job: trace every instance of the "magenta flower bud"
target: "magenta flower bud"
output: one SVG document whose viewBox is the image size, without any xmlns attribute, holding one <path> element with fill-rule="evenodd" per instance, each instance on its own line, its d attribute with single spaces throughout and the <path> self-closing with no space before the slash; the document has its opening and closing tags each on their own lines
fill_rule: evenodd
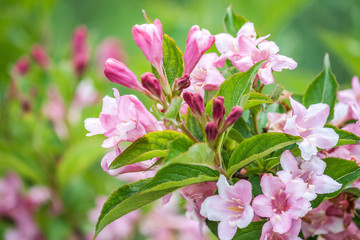
<svg viewBox="0 0 360 240">
<path fill-rule="evenodd" d="M 189 75 L 184 75 L 179 79 L 177 81 L 177 87 L 179 90 L 184 89 L 190 86 L 190 80 Z"/>
<path fill-rule="evenodd" d="M 126 58 L 126 55 L 123 49 L 123 47 L 121 43 L 118 39 L 114 38 L 107 38 L 101 42 L 97 49 L 96 56 L 97 67 L 99 71 L 102 75 L 104 69 L 104 65 L 107 59 L 112 58 L 116 59 L 120 61 L 125 62 Z"/>
<path fill-rule="evenodd" d="M 193 100 L 193 94 L 190 92 L 184 92 L 183 94 L 183 98 L 184 100 L 188 105 L 191 109 L 194 109 Z"/>
<path fill-rule="evenodd" d="M 22 75 L 26 75 L 29 69 L 30 65 L 29 59 L 25 56 L 21 56 L 23 57 L 19 58 L 14 67 L 17 74 Z"/>
<path fill-rule="evenodd" d="M 162 63 L 163 53 L 162 47 L 163 41 L 163 34 L 161 22 L 156 18 L 153 23 L 149 24 L 135 25 L 132 29 L 132 33 L 134 40 L 139 48 L 141 49 L 148 60 L 157 70 L 158 72 L 162 72 L 162 68 L 163 62 Z"/>
<path fill-rule="evenodd" d="M 223 120 L 225 113 L 224 101 L 224 97 L 220 96 L 218 97 L 216 97 L 213 101 L 213 119 L 217 125 L 219 127 Z"/>
<path fill-rule="evenodd" d="M 218 134 L 218 130 L 217 125 L 213 122 L 209 122 L 206 124 L 205 131 L 206 135 L 208 140 L 211 142 L 215 140 Z"/>
<path fill-rule="evenodd" d="M 141 76 L 142 86 L 154 95 L 160 99 L 161 98 L 162 90 L 162 89 L 159 82 L 156 78 L 154 74 L 149 72 L 146 72 Z"/>
<path fill-rule="evenodd" d="M 72 55 L 73 59 L 72 60 L 75 73 L 79 76 L 81 76 L 85 70 L 87 65 L 89 61 L 89 50 L 86 40 L 87 42 L 87 28 L 84 26 L 81 26 L 77 27 L 73 35 L 72 42 Z"/>
<path fill-rule="evenodd" d="M 205 110 L 204 104 L 202 96 L 198 93 L 195 93 L 193 96 L 193 102 L 194 108 L 193 110 L 200 115 L 202 115 L 202 114 Z"/>
<path fill-rule="evenodd" d="M 195 25 L 190 29 L 187 40 L 184 57 L 184 74 L 186 75 L 190 75 L 193 70 L 203 54 L 205 52 L 212 46 L 215 41 L 215 36 L 211 35 L 209 31 L 205 29 L 201 30 L 200 30 L 199 26 Z"/>
<path fill-rule="evenodd" d="M 238 119 L 242 116 L 243 110 L 240 106 L 235 106 L 235 108 L 234 106 L 228 115 L 225 121 L 226 127 L 228 127 L 235 123 Z"/>
<path fill-rule="evenodd" d="M 31 54 L 34 59 L 39 66 L 45 70 L 47 70 L 49 66 L 50 62 L 49 58 L 47 53 L 43 47 L 44 46 L 38 45 L 34 45 L 31 50 Z"/>
<path fill-rule="evenodd" d="M 116 60 L 117 59 L 110 58 L 105 62 L 105 66 L 104 73 L 109 80 L 115 83 L 117 83 L 126 87 L 143 92 L 144 90 L 140 83 L 137 79 L 136 75 L 130 70 L 126 67 L 126 65 L 121 62 Z"/>
</svg>

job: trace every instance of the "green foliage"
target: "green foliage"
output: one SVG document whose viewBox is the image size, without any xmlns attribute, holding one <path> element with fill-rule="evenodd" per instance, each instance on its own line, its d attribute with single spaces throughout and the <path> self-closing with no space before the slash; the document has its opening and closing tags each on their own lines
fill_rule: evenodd
<svg viewBox="0 0 360 240">
<path fill-rule="evenodd" d="M 187 128 L 196 139 L 201 142 L 204 141 L 204 134 L 199 124 L 196 119 L 190 112 L 190 110 L 188 110 L 186 114 L 185 121 L 185 125 Z"/>
<path fill-rule="evenodd" d="M 341 189 L 335 192 L 327 194 L 318 194 L 316 199 L 311 202 L 314 209 L 322 202 L 327 199 L 329 199 L 337 196 L 345 187 L 353 182 L 360 177 L 360 168 L 355 161 L 350 161 L 345 159 L 333 158 L 326 158 L 322 160 L 324 160 L 326 164 L 326 168 L 324 173 L 342 185 Z"/>
<path fill-rule="evenodd" d="M 234 12 L 231 5 L 227 8 L 226 14 L 224 19 L 225 27 L 228 33 L 236 37 L 238 31 L 248 20 L 242 16 L 241 16 Z"/>
<path fill-rule="evenodd" d="M 256 222 L 252 222 L 245 228 L 241 229 L 237 229 L 237 231 L 233 239 L 234 240 L 256 240 L 260 239 L 262 227 L 264 225 L 265 221 L 254 221 Z M 206 220 L 206 224 L 212 232 L 213 233 L 217 236 L 217 230 L 218 222 L 210 221 Z"/>
<path fill-rule="evenodd" d="M 273 100 L 267 96 L 263 94 L 255 92 L 251 92 L 248 100 L 245 105 L 243 109 L 246 110 L 252 107 L 263 104 L 269 104 L 273 103 Z"/>
<path fill-rule="evenodd" d="M 163 157 L 167 156 L 168 152 L 167 147 L 168 149 L 168 142 L 173 139 L 179 137 L 186 137 L 184 134 L 176 131 L 168 130 L 163 131 L 153 132 L 147 134 L 143 137 L 138 139 L 132 144 L 121 154 L 114 160 L 110 166 L 110 169 L 115 169 L 127 165 L 143 161 L 157 157 Z"/>
<path fill-rule="evenodd" d="M 303 97 L 303 102 L 306 107 L 308 107 L 313 104 L 320 103 L 325 103 L 329 105 L 330 109 L 330 113 L 328 119 L 333 119 L 334 108 L 336 100 L 336 95 L 338 87 L 338 84 L 335 77 L 331 71 L 329 57 L 327 53 L 324 58 L 324 68 L 322 72 L 311 82 L 306 91 Z"/>
<path fill-rule="evenodd" d="M 173 98 L 172 99 L 169 107 L 166 111 L 164 115 L 164 118 L 169 120 L 176 121 L 176 119 L 179 114 L 179 112 L 183 99 L 179 97 L 175 97 Z"/>
<path fill-rule="evenodd" d="M 227 171 L 227 176 L 232 176 L 234 172 L 250 163 L 255 160 L 266 156 L 272 152 L 285 147 L 294 143 L 302 140 L 302 138 L 289 135 L 282 133 L 263 133 L 244 140 L 236 147 L 230 158 Z"/>
</svg>

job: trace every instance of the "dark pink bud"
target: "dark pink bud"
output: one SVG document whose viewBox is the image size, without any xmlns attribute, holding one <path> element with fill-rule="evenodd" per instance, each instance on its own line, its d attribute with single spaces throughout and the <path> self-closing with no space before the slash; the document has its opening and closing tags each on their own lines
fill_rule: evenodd
<svg viewBox="0 0 360 240">
<path fill-rule="evenodd" d="M 235 108 L 234 106 L 228 115 L 225 121 L 226 126 L 228 127 L 235 123 L 238 119 L 242 116 L 243 110 L 240 106 L 235 106 Z"/>
<path fill-rule="evenodd" d="M 160 85 L 159 81 L 158 81 L 153 73 L 147 72 L 141 76 L 142 86 L 154 95 L 159 98 L 161 98 L 162 88 Z"/>
<path fill-rule="evenodd" d="M 75 73 L 79 76 L 81 76 L 86 68 L 87 65 L 89 60 L 89 49 L 87 43 L 87 28 L 84 26 L 78 26 L 73 34 L 72 43 L 73 66 Z"/>
<path fill-rule="evenodd" d="M 193 100 L 193 94 L 190 92 L 184 92 L 183 94 L 183 98 L 184 100 L 188 105 L 191 109 L 194 109 Z"/>
<path fill-rule="evenodd" d="M 39 66 L 45 70 L 48 69 L 50 62 L 48 55 L 43 47 L 44 46 L 39 45 L 35 45 L 32 47 L 31 54 L 34 59 L 39 65 Z"/>
<path fill-rule="evenodd" d="M 202 96 L 198 93 L 195 93 L 193 96 L 193 101 L 194 109 L 192 109 L 200 115 L 202 115 L 202 114 L 205 110 L 204 104 Z"/>
<path fill-rule="evenodd" d="M 22 75 L 26 75 L 29 69 L 30 63 L 28 58 L 24 56 L 20 58 L 19 59 L 16 63 L 15 66 L 15 70 L 17 74 Z"/>
<path fill-rule="evenodd" d="M 213 101 L 213 119 L 217 125 L 217 126 L 221 126 L 220 125 L 223 120 L 225 113 L 224 101 L 224 97 L 220 96 L 218 97 L 216 97 Z"/>
<path fill-rule="evenodd" d="M 218 129 L 215 123 L 213 122 L 208 122 L 206 125 L 205 130 L 207 138 L 210 141 L 214 141 L 216 138 L 218 134 Z"/>
<path fill-rule="evenodd" d="M 182 89 L 184 89 L 190 86 L 190 82 L 189 75 L 185 75 L 183 76 L 179 79 L 177 81 L 177 88 L 181 90 Z"/>
</svg>

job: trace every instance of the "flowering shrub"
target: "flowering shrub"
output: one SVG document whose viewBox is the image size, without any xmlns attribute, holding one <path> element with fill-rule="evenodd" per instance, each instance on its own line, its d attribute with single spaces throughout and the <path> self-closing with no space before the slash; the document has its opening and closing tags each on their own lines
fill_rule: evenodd
<svg viewBox="0 0 360 240">
<path fill-rule="evenodd" d="M 96 236 L 107 225 L 119 218 L 160 198 L 166 203 L 177 189 L 187 202 L 188 215 L 198 220 L 201 227 L 205 224 L 221 239 L 284 239 L 309 239 L 317 236 L 322 239 L 358 239 L 360 234 L 356 200 L 360 195 L 359 185 L 360 169 L 359 165 L 360 153 L 358 149 L 360 108 L 358 98 L 360 86 L 357 77 L 352 80 L 353 89 L 337 92 L 338 84 L 331 71 L 329 57 L 325 56 L 324 69 L 310 84 L 303 96 L 292 96 L 279 84 L 271 86 L 272 90 L 264 93 L 264 86 L 276 83 L 271 72 L 297 68 L 297 63 L 291 58 L 278 54 L 279 49 L 275 42 L 269 40 L 271 35 L 260 36 L 252 24 L 229 8 L 224 19 L 227 32 L 213 35 L 207 30 L 194 25 L 189 31 L 184 54 L 176 45 L 175 41 L 163 32 L 161 22 L 157 19 L 153 21 L 144 13 L 146 24 L 134 26 L 132 30 L 133 38 L 152 66 L 151 72 L 143 73 L 140 83 L 134 73 L 123 63 L 115 59 L 108 59 L 105 64 L 105 74 L 110 81 L 141 92 L 154 101 L 150 112 L 134 95 L 121 95 L 114 88 L 114 97 L 104 96 L 102 113 L 98 117 L 85 120 L 85 128 L 89 131 L 88 135 L 103 134 L 106 138 L 101 146 L 114 149 L 103 157 L 102 168 L 113 176 L 137 172 L 137 181 L 122 186 L 111 195 L 104 205 L 96 226 Z M 206 52 L 215 44 L 220 56 L 215 52 Z"/>
</svg>

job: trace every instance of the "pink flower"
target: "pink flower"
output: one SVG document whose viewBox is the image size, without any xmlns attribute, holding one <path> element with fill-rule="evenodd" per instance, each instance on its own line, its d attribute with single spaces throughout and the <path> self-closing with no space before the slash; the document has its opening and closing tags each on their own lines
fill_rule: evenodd
<svg viewBox="0 0 360 240">
<path fill-rule="evenodd" d="M 346 240 L 360 240 L 360 230 L 358 226 L 353 222 L 351 222 L 349 226 L 343 231 L 339 233 L 332 233 L 330 232 L 324 235 L 322 235 L 323 238 L 327 240 L 337 240 L 341 239 Z"/>
<path fill-rule="evenodd" d="M 300 157 L 295 158 L 289 150 L 287 150 L 281 155 L 280 162 L 283 170 L 278 172 L 277 173 L 281 180 L 286 183 L 294 179 L 299 178 L 303 179 L 304 182 L 307 183 L 307 190 L 304 197 L 311 201 L 316 198 L 317 194 L 325 194 L 334 192 L 340 189 L 342 185 L 337 182 L 328 176 L 323 174 L 326 166 L 326 163 L 316 156 L 312 156 L 311 160 L 307 161 L 303 161 Z"/>
<path fill-rule="evenodd" d="M 22 58 L 19 58 L 14 67 L 15 72 L 20 75 L 26 75 L 28 72 L 30 65 L 30 63 L 28 57 L 24 56 L 20 57 Z"/>
<path fill-rule="evenodd" d="M 107 59 L 112 58 L 119 60 L 117 61 L 125 62 L 126 57 L 121 43 L 118 39 L 114 38 L 107 38 L 101 42 L 97 49 L 96 55 L 97 67 L 100 73 L 102 74 L 104 70 L 104 65 Z"/>
<path fill-rule="evenodd" d="M 324 128 L 329 113 L 330 107 L 326 104 L 320 103 L 312 105 L 307 109 L 301 104 L 290 97 L 290 101 L 292 108 L 292 118 L 287 119 L 286 123 L 284 127 L 284 132 L 291 135 L 296 136 L 301 136 L 304 140 L 298 144 L 301 151 L 302 159 L 309 160 L 312 156 L 317 154 L 317 147 L 319 148 L 326 149 L 334 147 L 337 144 L 339 137 L 332 128 Z"/>
<path fill-rule="evenodd" d="M 306 191 L 306 183 L 304 183 L 302 179 L 295 179 L 286 183 L 282 182 L 280 178 L 275 177 L 270 174 L 266 174 L 262 176 L 260 185 L 264 194 L 257 196 L 253 201 L 252 205 L 256 214 L 262 217 L 267 217 L 269 218 L 275 232 L 282 234 L 286 233 L 292 226 L 293 220 L 296 220 L 304 216 L 311 209 L 311 205 L 309 201 L 303 197 Z"/>
<path fill-rule="evenodd" d="M 145 91 L 141 84 L 134 73 L 126 67 L 126 65 L 116 59 L 110 58 L 105 62 L 105 66 L 104 73 L 109 80 L 113 82 L 124 86 L 131 89 L 137 90 L 143 92 Z"/>
<path fill-rule="evenodd" d="M 350 106 L 354 105 L 355 106 L 360 106 L 360 85 L 359 80 L 357 76 L 354 76 L 352 79 L 352 89 L 348 89 L 344 90 L 338 92 L 337 96 L 339 101 L 344 104 Z M 353 109 L 349 109 L 351 118 L 354 119 L 358 120 L 358 116 L 351 110 Z"/>
<path fill-rule="evenodd" d="M 200 30 L 199 26 L 195 25 L 190 29 L 187 40 L 186 45 L 184 56 L 184 75 L 190 75 L 202 56 L 213 44 L 215 41 L 215 36 L 211 35 L 209 31 L 205 29 Z"/>
<path fill-rule="evenodd" d="M 162 62 L 163 54 L 162 46 L 163 42 L 163 34 L 161 22 L 156 18 L 152 24 L 135 25 L 132 29 L 132 34 L 135 41 L 139 48 L 141 49 L 148 60 L 156 69 L 160 73 L 162 73 L 162 69 L 163 61 Z"/>
<path fill-rule="evenodd" d="M 287 118 L 290 117 L 290 112 L 286 113 L 279 113 L 269 112 L 268 114 L 267 112 L 268 126 L 268 131 L 271 132 L 283 132 L 283 131 L 286 121 Z"/>
<path fill-rule="evenodd" d="M 50 64 L 50 60 L 46 51 L 45 50 L 43 46 L 39 45 L 34 45 L 31 50 L 31 54 L 33 58 L 39 66 L 45 70 L 47 70 L 48 69 Z"/>
<path fill-rule="evenodd" d="M 213 90 L 218 90 L 220 86 L 225 80 L 223 76 L 222 75 L 213 64 L 218 57 L 216 53 L 208 53 L 203 55 L 192 72 L 191 71 L 190 77 L 191 85 L 196 85 L 196 87 L 201 88 L 212 91 Z"/>
<path fill-rule="evenodd" d="M 86 26 L 80 26 L 75 29 L 72 40 L 72 50 L 73 64 L 74 70 L 77 75 L 77 76 L 81 76 L 83 73 L 89 61 L 90 53 L 89 48 L 86 41 L 87 41 L 87 30 Z"/>
<path fill-rule="evenodd" d="M 200 214 L 212 221 L 220 221 L 218 228 L 218 235 L 221 240 L 232 239 L 238 228 L 246 228 L 251 222 L 254 215 L 253 209 L 250 205 L 252 197 L 252 187 L 251 183 L 245 180 L 240 180 L 233 186 L 230 187 L 225 177 L 221 174 L 217 183 L 219 195 L 208 197 L 202 204 Z"/>
<path fill-rule="evenodd" d="M 301 240 L 301 238 L 297 237 L 300 231 L 301 227 L 301 220 L 299 219 L 295 220 L 292 220 L 291 228 L 285 233 L 281 234 L 273 231 L 273 227 L 271 223 L 272 222 L 267 222 L 263 225 L 262 232 L 260 240 L 274 240 L 278 239 L 285 240 Z"/>
<path fill-rule="evenodd" d="M 148 132 L 157 131 L 161 131 L 162 127 L 156 119 L 134 95 L 125 95 L 120 97 L 118 90 L 114 89 L 115 98 L 107 96 L 103 98 L 103 106 L 102 111 L 99 116 L 99 118 L 89 118 L 85 120 L 85 128 L 90 132 L 86 136 L 90 136 L 98 134 L 103 134 L 108 138 L 104 140 L 102 147 L 109 148 L 116 146 L 119 142 L 128 141 L 132 142 L 143 136 Z"/>
</svg>

